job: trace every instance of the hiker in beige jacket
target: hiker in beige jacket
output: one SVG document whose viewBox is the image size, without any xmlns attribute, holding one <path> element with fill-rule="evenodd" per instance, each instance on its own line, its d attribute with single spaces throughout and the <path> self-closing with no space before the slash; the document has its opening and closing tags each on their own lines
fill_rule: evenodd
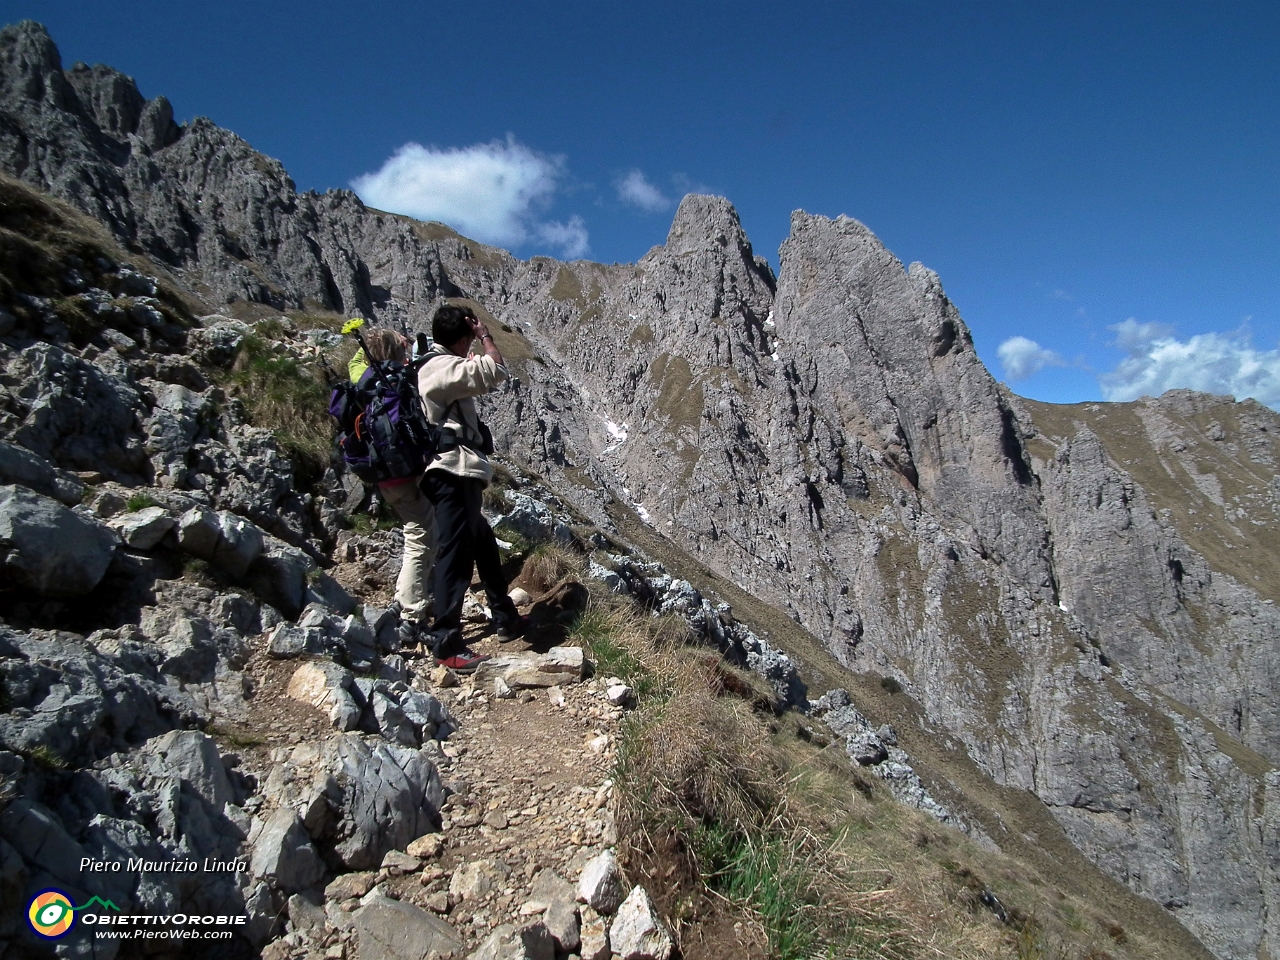
<svg viewBox="0 0 1280 960">
<path fill-rule="evenodd" d="M 461 611 L 474 566 L 484 586 L 499 640 L 513 640 L 527 629 L 527 618 L 520 615 L 509 597 L 494 533 L 481 512 L 483 491 L 492 481 L 493 471 L 487 457 L 492 451 L 492 439 L 478 417 L 474 398 L 492 392 L 509 377 L 503 358 L 485 324 L 468 309 L 445 304 L 433 316 L 434 353 L 419 371 L 419 390 L 429 422 L 442 428 L 440 449 L 423 476 L 422 490 L 435 507 L 438 545 L 434 591 L 435 619 L 427 636 L 438 663 L 459 671 L 471 671 L 486 658 L 467 649 L 461 633 Z M 484 353 L 471 356 L 471 344 L 478 338 Z"/>
</svg>

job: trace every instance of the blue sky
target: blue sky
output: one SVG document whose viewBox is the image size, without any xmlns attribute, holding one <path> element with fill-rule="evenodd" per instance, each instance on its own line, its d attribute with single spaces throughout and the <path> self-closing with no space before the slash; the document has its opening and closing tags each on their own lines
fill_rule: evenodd
<svg viewBox="0 0 1280 960">
<path fill-rule="evenodd" d="M 47 24 L 65 59 L 108 63 L 134 76 L 146 96 L 168 95 L 180 120 L 204 114 L 283 162 L 303 190 L 359 185 L 367 201 L 433 215 L 521 254 L 582 255 L 607 262 L 635 260 L 664 238 L 676 200 L 688 189 L 716 192 L 732 199 L 757 250 L 775 263 L 793 208 L 865 222 L 903 262 L 918 260 L 937 270 L 991 370 L 1025 395 L 1048 400 L 1120 399 L 1177 385 L 1254 395 L 1280 408 L 1280 8 L 1273 4 L 983 2 L 790 4 L 409 3 L 77 2 L 0 1 L 5 23 L 30 16 Z"/>
</svg>

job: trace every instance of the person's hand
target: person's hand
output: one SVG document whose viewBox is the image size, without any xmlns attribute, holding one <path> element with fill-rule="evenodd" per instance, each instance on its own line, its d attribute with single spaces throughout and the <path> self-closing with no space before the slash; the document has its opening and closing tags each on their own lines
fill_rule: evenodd
<svg viewBox="0 0 1280 960">
<path fill-rule="evenodd" d="M 486 325 L 480 318 L 470 317 L 468 320 L 475 338 L 482 340 L 490 335 Z"/>
</svg>

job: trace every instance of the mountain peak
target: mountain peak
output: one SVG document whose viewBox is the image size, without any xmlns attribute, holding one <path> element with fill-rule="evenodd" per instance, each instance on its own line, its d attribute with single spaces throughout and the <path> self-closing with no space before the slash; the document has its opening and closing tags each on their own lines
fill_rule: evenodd
<svg viewBox="0 0 1280 960">
<path fill-rule="evenodd" d="M 668 234 L 666 246 L 671 253 L 690 253 L 716 246 L 726 248 L 732 245 L 742 249 L 750 249 L 750 244 L 743 230 L 736 210 L 730 201 L 723 197 L 698 194 L 688 194 L 682 199 Z"/>
<path fill-rule="evenodd" d="M 52 83 L 56 105 L 64 106 L 66 87 L 58 48 L 43 25 L 30 19 L 6 26 L 0 32 L 0 100 L 7 99 L 15 94 L 34 100 L 45 99 Z"/>
</svg>

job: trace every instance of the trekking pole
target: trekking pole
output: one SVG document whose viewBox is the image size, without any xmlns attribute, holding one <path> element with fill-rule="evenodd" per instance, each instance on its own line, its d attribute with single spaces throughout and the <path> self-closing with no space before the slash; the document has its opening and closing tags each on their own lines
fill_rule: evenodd
<svg viewBox="0 0 1280 960">
<path fill-rule="evenodd" d="M 323 351 L 318 354 L 319 362 L 323 373 L 325 374 L 327 381 L 331 386 L 342 381 L 336 370 L 332 367 Z"/>
</svg>

